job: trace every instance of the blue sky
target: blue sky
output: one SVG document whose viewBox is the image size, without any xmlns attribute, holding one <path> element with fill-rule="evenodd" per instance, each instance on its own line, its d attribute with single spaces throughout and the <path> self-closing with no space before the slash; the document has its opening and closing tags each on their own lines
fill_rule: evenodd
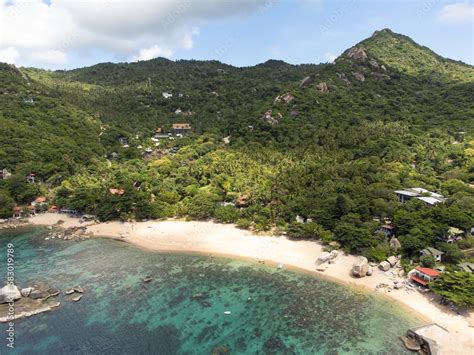
<svg viewBox="0 0 474 355">
<path fill-rule="evenodd" d="M 271 59 L 280 59 L 290 63 L 317 63 L 330 61 L 349 47 L 368 37 L 376 30 L 387 28 L 409 36 L 419 43 L 429 47 L 442 56 L 474 64 L 474 6 L 470 1 L 412 0 L 385 1 L 273 0 L 171 0 L 132 2 L 109 0 L 68 2 L 60 0 L 21 2 L 0 0 L 0 60 L 22 65 L 55 69 L 79 67 L 107 61 L 116 62 L 142 60 L 163 56 L 172 59 L 216 59 L 229 64 L 240 66 L 253 65 Z"/>
</svg>

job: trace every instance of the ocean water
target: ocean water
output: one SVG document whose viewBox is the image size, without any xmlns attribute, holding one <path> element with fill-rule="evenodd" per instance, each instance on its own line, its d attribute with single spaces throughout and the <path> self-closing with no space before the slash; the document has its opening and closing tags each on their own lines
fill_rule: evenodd
<svg viewBox="0 0 474 355">
<path fill-rule="evenodd" d="M 45 240 L 46 230 L 35 228 L 0 233 L 0 273 L 6 273 L 6 244 L 11 241 L 15 247 L 15 274 L 17 283 L 22 287 L 39 281 L 62 290 L 80 284 L 85 290 L 82 300 L 76 303 L 65 300 L 63 294 L 58 297 L 61 307 L 57 310 L 16 321 L 15 328 L 16 336 L 14 352 L 6 348 L 6 324 L 1 324 L 0 353 L 87 354 L 407 354 L 398 339 L 408 328 L 422 323 L 393 303 L 373 294 L 359 291 L 307 274 L 246 261 L 196 255 L 150 252 L 118 241 L 103 239 L 80 241 Z M 149 274 L 154 279 L 147 285 L 141 280 Z"/>
</svg>

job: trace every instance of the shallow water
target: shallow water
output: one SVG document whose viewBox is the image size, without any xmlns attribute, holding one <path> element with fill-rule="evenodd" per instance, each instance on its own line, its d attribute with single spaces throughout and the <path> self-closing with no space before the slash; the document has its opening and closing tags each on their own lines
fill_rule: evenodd
<svg viewBox="0 0 474 355">
<path fill-rule="evenodd" d="M 59 309 L 16 322 L 15 353 L 132 354 L 210 354 L 217 349 L 227 349 L 233 354 L 407 354 L 398 339 L 409 327 L 420 324 L 420 320 L 406 314 L 397 305 L 378 296 L 359 291 L 310 275 L 245 261 L 201 256 L 149 252 L 121 242 L 105 239 L 94 239 L 80 242 L 56 240 L 45 241 L 46 230 L 36 228 L 0 233 L 0 272 L 6 274 L 6 244 L 11 241 L 15 246 L 15 274 L 17 283 L 22 287 L 40 281 L 63 291 L 73 285 L 81 285 L 86 291 L 82 300 L 76 303 L 65 300 L 63 295 L 58 297 L 62 304 Z M 0 353 L 4 353 L 6 341 L 4 336 L 0 341 Z M 141 280 L 148 274 L 154 278 L 148 285 Z M 0 326 L 1 334 L 5 334 L 6 324 Z"/>
</svg>

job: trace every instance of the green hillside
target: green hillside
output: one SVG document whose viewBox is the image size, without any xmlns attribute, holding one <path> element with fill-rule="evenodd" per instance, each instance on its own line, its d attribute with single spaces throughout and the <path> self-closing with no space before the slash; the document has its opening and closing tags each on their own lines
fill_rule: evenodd
<svg viewBox="0 0 474 355">
<path fill-rule="evenodd" d="M 384 218 L 395 221 L 404 254 L 414 257 L 423 246 L 436 245 L 451 225 L 467 231 L 474 223 L 474 105 L 474 67 L 443 58 L 403 36 L 383 29 L 346 51 L 333 64 L 293 65 L 274 60 L 251 67 L 238 68 L 215 61 L 172 61 L 160 58 L 136 63 L 105 63 L 69 71 L 47 71 L 31 68 L 1 67 L 0 81 L 6 89 L 0 98 L 3 141 L 0 146 L 0 170 L 3 165 L 15 173 L 14 178 L 0 182 L 0 198 L 10 204 L 28 203 L 28 198 L 40 193 L 48 194 L 54 204 L 98 215 L 101 220 L 161 218 L 178 215 L 194 219 L 210 218 L 257 230 L 282 229 L 294 238 L 320 239 L 340 242 L 346 250 L 363 253 L 375 261 L 392 252 L 386 241 L 375 231 Z M 446 195 L 447 202 L 428 209 L 420 200 L 400 205 L 393 190 L 418 186 Z M 190 123 L 193 133 L 183 138 L 151 140 L 156 128 L 169 133 L 172 123 Z M 43 183 L 28 186 L 28 194 L 20 194 L 18 186 L 24 187 L 26 173 L 38 173 Z M 314 221 L 303 225 L 294 222 L 297 215 Z M 119 143 L 120 137 L 128 138 L 127 147 Z"/>
</svg>

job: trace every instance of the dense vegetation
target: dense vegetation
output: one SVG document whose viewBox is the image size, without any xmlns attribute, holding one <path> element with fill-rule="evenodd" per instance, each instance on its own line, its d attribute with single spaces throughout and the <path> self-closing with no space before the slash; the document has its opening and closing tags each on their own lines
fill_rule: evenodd
<svg viewBox="0 0 474 355">
<path fill-rule="evenodd" d="M 468 232 L 474 225 L 474 105 L 474 67 L 442 58 L 406 37 L 383 30 L 348 50 L 333 64 L 293 66 L 279 61 L 270 61 L 253 67 L 237 68 L 217 62 L 180 61 L 174 62 L 160 58 L 149 61 L 127 64 L 106 63 L 76 70 L 51 72 L 30 68 L 17 69 L 6 65 L 0 66 L 0 81 L 2 85 L 0 119 L 1 123 L 0 168 L 6 167 L 14 173 L 11 179 L 0 181 L 0 217 L 8 217 L 14 204 L 27 204 L 40 194 L 46 194 L 55 205 L 94 214 L 101 220 L 162 218 L 179 215 L 194 219 L 213 219 L 257 230 L 281 229 L 291 237 L 337 242 L 348 251 L 366 254 L 371 260 L 382 260 L 395 251 L 418 260 L 419 250 L 427 246 L 434 246 L 445 252 L 446 262 L 454 265 L 461 260 L 472 260 L 472 239 L 449 245 L 441 241 L 451 226 Z M 447 202 L 430 208 L 417 199 L 401 205 L 393 191 L 398 188 L 420 186 L 447 196 Z M 176 122 L 191 123 L 193 130 L 190 136 L 173 140 L 161 139 L 158 146 L 151 138 L 157 126 L 166 131 Z M 377 229 L 385 218 L 392 221 L 401 245 L 401 251 L 392 250 L 387 239 Z M 33 171 L 38 178 L 36 184 L 28 184 L 24 177 Z M 143 160 L 143 151 L 148 146 L 154 152 Z M 123 147 L 117 139 L 128 137 L 128 147 Z M 309 223 L 295 222 L 297 215 Z M 165 98 L 163 92 L 172 93 L 173 97 Z"/>
</svg>

